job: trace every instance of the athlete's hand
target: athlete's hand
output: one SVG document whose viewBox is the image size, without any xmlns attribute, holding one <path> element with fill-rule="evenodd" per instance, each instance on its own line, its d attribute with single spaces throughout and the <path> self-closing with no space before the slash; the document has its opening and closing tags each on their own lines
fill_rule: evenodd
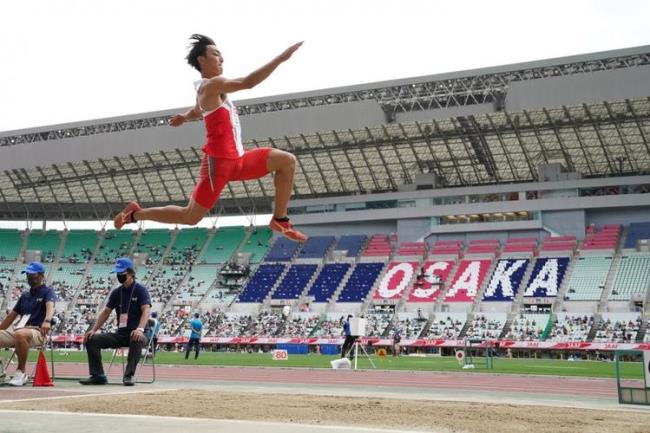
<svg viewBox="0 0 650 433">
<path fill-rule="evenodd" d="M 185 124 L 186 120 L 185 116 L 181 114 L 178 114 L 173 116 L 168 120 L 168 124 L 171 126 L 176 127 L 181 126 L 184 122 Z"/>
<path fill-rule="evenodd" d="M 283 53 L 278 56 L 279 59 L 283 62 L 289 59 L 297 49 L 301 47 L 304 41 L 295 44 L 286 49 Z"/>
</svg>

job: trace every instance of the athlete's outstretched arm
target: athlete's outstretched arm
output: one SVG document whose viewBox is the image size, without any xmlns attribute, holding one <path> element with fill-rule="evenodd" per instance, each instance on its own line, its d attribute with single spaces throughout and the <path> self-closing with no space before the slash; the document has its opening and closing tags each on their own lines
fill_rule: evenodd
<svg viewBox="0 0 650 433">
<path fill-rule="evenodd" d="M 194 107 L 183 113 L 180 113 L 173 116 L 168 120 L 169 125 L 176 127 L 181 125 L 187 121 L 197 120 L 201 118 L 201 112 L 199 107 L 197 103 Z"/>
<path fill-rule="evenodd" d="M 204 85 L 205 90 L 211 93 L 216 92 L 220 94 L 227 94 L 246 89 L 251 89 L 269 77 L 274 70 L 282 63 L 288 60 L 292 55 L 304 42 L 299 42 L 286 49 L 283 53 L 276 57 L 268 63 L 243 78 L 229 79 L 220 76 L 214 77 L 207 81 Z"/>
</svg>

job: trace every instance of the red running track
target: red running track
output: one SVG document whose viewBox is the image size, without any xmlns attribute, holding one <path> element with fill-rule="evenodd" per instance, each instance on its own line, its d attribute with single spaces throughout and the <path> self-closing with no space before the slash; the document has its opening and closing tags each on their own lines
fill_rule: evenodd
<svg viewBox="0 0 650 433">
<path fill-rule="evenodd" d="M 235 367 L 185 366 L 156 366 L 157 380 L 181 380 L 235 382 L 255 384 L 362 386 L 367 387 L 389 387 L 415 389 L 494 392 L 508 392 L 551 395 L 573 395 L 583 397 L 617 397 L 616 383 L 614 379 L 590 379 L 544 376 L 502 375 L 479 373 L 446 373 L 424 372 L 380 371 L 366 370 L 362 371 L 313 369 L 299 369 Z M 80 364 L 60 363 L 55 366 L 57 376 L 87 376 L 87 366 Z M 151 371 L 148 365 L 138 373 L 142 381 L 151 376 Z"/>
</svg>

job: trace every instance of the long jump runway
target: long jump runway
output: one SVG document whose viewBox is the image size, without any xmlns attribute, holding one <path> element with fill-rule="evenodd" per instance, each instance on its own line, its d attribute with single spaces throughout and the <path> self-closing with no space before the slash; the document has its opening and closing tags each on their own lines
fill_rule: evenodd
<svg viewBox="0 0 650 433">
<path fill-rule="evenodd" d="M 267 388 L 276 393 L 279 388 L 291 388 L 295 391 L 317 391 L 324 393 L 342 389 L 351 389 L 365 395 L 402 394 L 407 398 L 431 398 L 436 395 L 443 398 L 470 400 L 477 396 L 489 396 L 491 400 L 511 397 L 518 402 L 523 398 L 530 398 L 537 404 L 544 404 L 544 400 L 558 400 L 560 404 L 581 401 L 605 404 L 616 403 L 617 393 L 615 379 L 591 379 L 543 376 L 534 376 L 474 373 L 451 373 L 396 371 L 303 369 L 296 368 L 221 367 L 209 366 L 156 366 L 157 381 L 155 387 L 200 387 L 207 384 L 228 386 Z M 64 391 L 56 391 L 61 388 L 43 389 L 39 392 L 21 392 L 15 389 L 0 388 L 0 401 L 23 398 L 35 398 L 35 394 L 54 395 L 76 391 L 81 394 L 95 392 L 99 387 L 70 386 L 70 381 Z M 87 375 L 87 365 L 74 363 L 58 363 L 56 367 L 56 377 L 81 377 Z M 151 371 L 148 365 L 139 371 L 141 379 L 150 377 Z M 139 384 L 138 390 L 152 385 Z M 119 377 L 112 378 L 119 383 Z M 116 387 L 110 387 L 113 392 Z"/>
</svg>

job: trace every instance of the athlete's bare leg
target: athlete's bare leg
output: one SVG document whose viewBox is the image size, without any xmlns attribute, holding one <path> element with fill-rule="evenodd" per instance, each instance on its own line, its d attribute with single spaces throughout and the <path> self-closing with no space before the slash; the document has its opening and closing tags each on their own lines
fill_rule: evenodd
<svg viewBox="0 0 650 433">
<path fill-rule="evenodd" d="M 283 218 L 287 216 L 288 205 L 293 189 L 294 178 L 296 162 L 296 158 L 293 154 L 277 149 L 273 149 L 269 154 L 267 160 L 267 167 L 270 172 L 274 172 L 275 198 L 274 217 L 279 218 Z"/>
<path fill-rule="evenodd" d="M 147 208 L 134 212 L 134 217 L 135 221 L 142 221 L 146 220 L 172 224 L 178 224 L 195 225 L 208 214 L 209 210 L 196 203 L 192 197 L 186 207 L 171 205 L 161 207 Z"/>
<path fill-rule="evenodd" d="M 270 172 L 274 172 L 275 198 L 274 214 L 269 226 L 273 230 L 283 235 L 292 240 L 300 242 L 307 242 L 308 236 L 294 228 L 287 215 L 288 211 L 288 203 L 293 190 L 296 161 L 295 156 L 290 153 L 276 149 L 274 149 L 268 154 L 267 161 L 267 167 Z"/>
</svg>

